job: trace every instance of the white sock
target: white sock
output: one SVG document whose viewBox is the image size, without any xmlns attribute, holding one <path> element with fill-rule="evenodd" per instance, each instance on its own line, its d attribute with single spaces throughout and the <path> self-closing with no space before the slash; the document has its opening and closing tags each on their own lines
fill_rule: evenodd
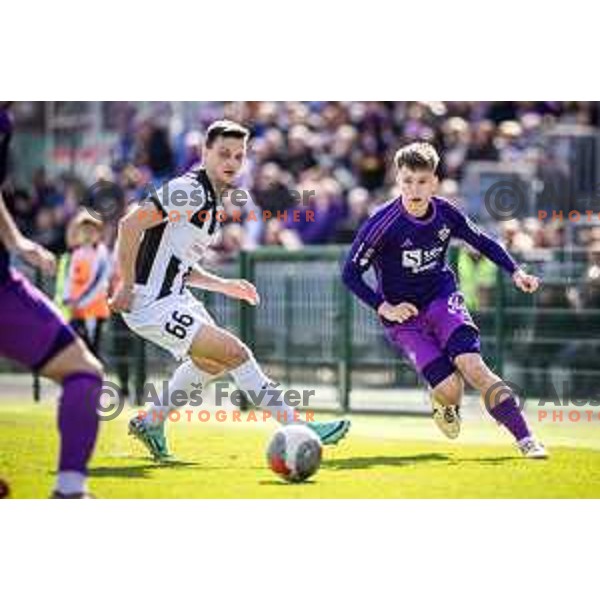
<svg viewBox="0 0 600 600">
<path fill-rule="evenodd" d="M 251 392 L 257 397 L 263 389 L 274 384 L 264 373 L 252 355 L 248 361 L 229 372 L 238 387 L 245 392 Z M 271 412 L 272 416 L 282 424 L 290 423 L 294 423 L 294 408 L 287 405 L 282 401 L 283 393 L 275 401 L 279 406 L 269 406 L 269 401 L 275 400 L 267 393 L 265 395 L 260 407 Z M 252 396 L 249 395 L 249 400 L 252 401 Z"/>
<path fill-rule="evenodd" d="M 176 369 L 168 383 L 168 399 L 161 398 L 160 407 L 152 403 L 147 409 L 147 413 L 144 418 L 144 422 L 149 425 L 154 426 L 162 425 L 171 411 L 177 408 L 183 408 L 180 406 L 172 406 L 171 401 L 173 392 L 177 390 L 183 390 L 189 395 L 192 391 L 197 390 L 204 394 L 204 386 L 211 380 L 211 375 L 203 371 L 196 367 L 192 360 L 186 360 Z M 198 386 L 199 383 L 203 387 L 191 387 L 194 385 Z"/>
<path fill-rule="evenodd" d="M 62 471 L 58 473 L 56 488 L 61 494 L 68 495 L 86 493 L 86 476 L 82 473 L 74 471 Z"/>
</svg>

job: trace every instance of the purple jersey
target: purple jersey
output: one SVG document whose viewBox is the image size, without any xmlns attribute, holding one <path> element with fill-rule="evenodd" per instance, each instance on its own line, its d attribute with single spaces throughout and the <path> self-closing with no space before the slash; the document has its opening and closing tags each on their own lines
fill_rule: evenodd
<svg viewBox="0 0 600 600">
<path fill-rule="evenodd" d="M 385 300 L 391 304 L 410 302 L 420 309 L 428 305 L 437 298 L 450 296 L 457 288 L 455 276 L 445 259 L 451 238 L 462 239 L 511 274 L 517 269 L 516 263 L 500 245 L 478 229 L 464 214 L 449 201 L 438 197 L 432 197 L 430 210 L 425 218 L 419 219 L 410 215 L 403 206 L 401 197 L 389 202 L 369 219 L 358 233 L 344 267 L 343 278 L 347 286 L 362 300 L 375 309 Z M 363 281 L 363 275 L 372 265 L 378 278 L 375 291 Z"/>
<path fill-rule="evenodd" d="M 12 134 L 12 121 L 8 112 L 4 109 L 0 109 L 0 190 L 6 176 L 8 165 L 8 152 L 10 141 Z M 6 281 L 8 277 L 9 253 L 0 241 L 0 282 Z"/>
</svg>

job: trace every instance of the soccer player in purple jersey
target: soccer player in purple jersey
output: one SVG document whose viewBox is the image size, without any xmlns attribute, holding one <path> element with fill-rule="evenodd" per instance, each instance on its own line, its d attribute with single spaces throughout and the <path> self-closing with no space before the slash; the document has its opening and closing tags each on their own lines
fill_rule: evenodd
<svg viewBox="0 0 600 600">
<path fill-rule="evenodd" d="M 26 262 L 49 274 L 54 271 L 55 260 L 52 254 L 20 233 L 9 213 L 0 192 L 0 354 L 54 381 L 63 387 L 59 406 L 58 423 L 61 443 L 57 479 L 52 497 L 60 499 L 90 498 L 86 485 L 87 465 L 94 448 L 98 427 L 97 403 L 101 393 L 103 373 L 102 366 L 60 316 L 58 311 L 45 295 L 9 266 L 9 251 L 18 255 Z M 6 156 L 12 130 L 12 125 L 6 106 L 0 108 L 0 176 L 6 173 Z"/>
<path fill-rule="evenodd" d="M 353 293 L 376 311 L 384 327 L 386 337 L 394 346 L 405 353 L 431 388 L 434 420 L 445 435 L 453 440 L 459 435 L 461 422 L 460 409 L 465 380 L 480 392 L 492 417 L 513 435 L 523 456 L 530 458 L 547 458 L 547 453 L 543 445 L 536 440 L 512 393 L 488 367 L 481 357 L 479 332 L 466 307 L 452 271 L 445 260 L 451 238 L 459 238 L 478 250 L 510 275 L 516 287 L 526 293 L 533 293 L 540 287 L 538 278 L 523 271 L 504 248 L 481 231 L 453 203 L 434 195 L 438 182 L 436 175 L 439 157 L 434 147 L 426 143 L 414 143 L 400 149 L 395 157 L 401 196 L 387 203 L 368 220 L 358 233 L 344 267 L 343 280 Z M 362 277 L 370 267 L 374 268 L 377 280 L 376 289 L 372 289 Z"/>
</svg>

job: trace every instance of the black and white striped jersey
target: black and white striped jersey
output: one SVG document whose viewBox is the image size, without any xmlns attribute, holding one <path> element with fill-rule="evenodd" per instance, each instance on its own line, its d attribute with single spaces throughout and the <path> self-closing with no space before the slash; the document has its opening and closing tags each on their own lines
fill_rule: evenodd
<svg viewBox="0 0 600 600">
<path fill-rule="evenodd" d="M 145 231 L 140 246 L 136 262 L 135 305 L 145 305 L 174 293 L 180 293 L 184 290 L 185 278 L 192 266 L 200 260 L 207 248 L 215 242 L 220 234 L 221 225 L 217 219 L 217 199 L 215 191 L 204 169 L 191 171 L 166 183 L 158 189 L 148 199 L 167 220 Z"/>
</svg>

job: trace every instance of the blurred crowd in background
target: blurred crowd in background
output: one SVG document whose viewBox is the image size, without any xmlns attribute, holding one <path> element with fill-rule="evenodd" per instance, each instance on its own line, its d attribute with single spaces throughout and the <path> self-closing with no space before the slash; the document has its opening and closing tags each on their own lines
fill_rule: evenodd
<svg viewBox="0 0 600 600">
<path fill-rule="evenodd" d="M 202 163 L 203 132 L 211 121 L 225 117 L 239 121 L 250 128 L 252 135 L 248 160 L 238 186 L 250 191 L 251 200 L 243 210 L 312 210 L 316 217 L 311 221 L 301 218 L 295 222 L 290 211 L 287 218 L 230 223 L 224 227 L 221 242 L 208 261 L 216 264 L 229 260 L 241 250 L 264 245 L 284 246 L 291 249 L 313 244 L 349 244 L 360 226 L 378 205 L 397 194 L 391 160 L 398 146 L 416 140 L 428 140 L 436 146 L 442 157 L 439 194 L 461 202 L 461 185 L 467 166 L 472 160 L 511 165 L 533 162 L 542 169 L 549 159 L 542 142 L 543 135 L 560 123 L 597 128 L 600 124 L 598 102 L 506 101 L 502 102 L 265 102 L 199 103 L 184 121 L 168 103 L 148 103 L 142 108 L 134 103 L 101 103 L 110 106 L 113 140 L 105 156 L 94 166 L 92 177 L 82 178 L 74 168 L 49 176 L 47 167 L 39 165 L 29 181 L 15 181 L 5 195 L 19 226 L 26 234 L 59 254 L 65 251 L 67 225 L 86 201 L 86 187 L 98 180 L 112 181 L 120 186 L 128 203 L 144 198 L 149 188 Z M 503 223 L 497 232 L 512 252 L 565 247 L 565 223 L 544 224 L 532 217 Z M 600 227 L 592 227 L 580 241 L 591 254 L 600 253 Z M 105 224 L 105 241 L 110 249 L 115 241 L 116 218 Z M 312 191 L 309 203 L 297 203 L 290 192 Z M 18 121 L 15 136 L 19 135 Z"/>
</svg>

